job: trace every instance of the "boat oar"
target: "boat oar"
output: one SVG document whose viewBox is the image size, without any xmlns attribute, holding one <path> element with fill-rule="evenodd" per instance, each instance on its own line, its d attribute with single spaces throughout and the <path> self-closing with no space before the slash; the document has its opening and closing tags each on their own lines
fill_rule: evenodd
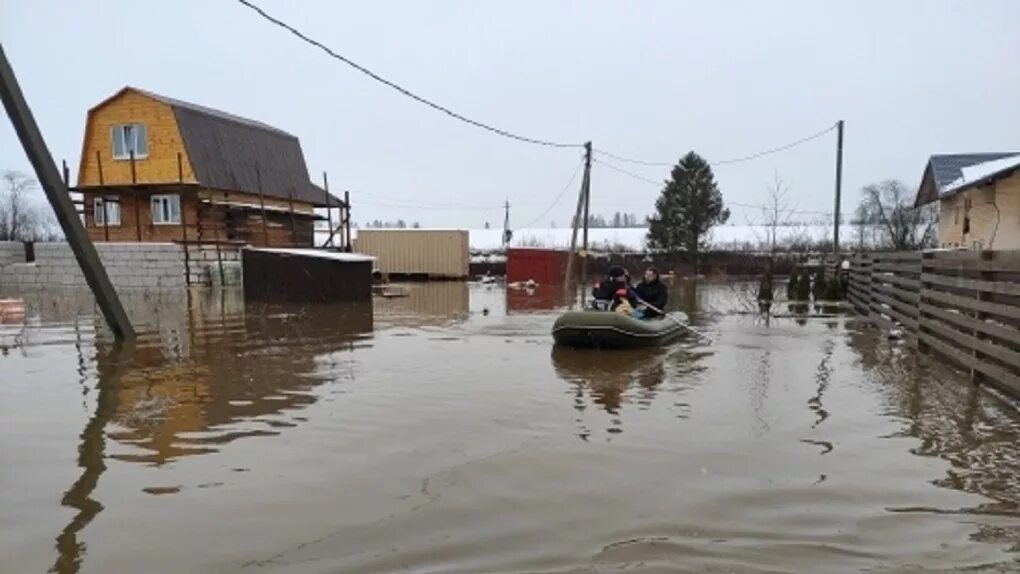
<svg viewBox="0 0 1020 574">
<path fill-rule="evenodd" d="M 680 321 L 675 317 L 669 314 L 640 298 L 635 296 L 639 303 L 644 305 L 658 314 L 663 317 L 668 318 L 682 328 L 700 337 L 704 340 L 711 342 L 712 340 L 707 336 L 690 326 Z"/>
</svg>

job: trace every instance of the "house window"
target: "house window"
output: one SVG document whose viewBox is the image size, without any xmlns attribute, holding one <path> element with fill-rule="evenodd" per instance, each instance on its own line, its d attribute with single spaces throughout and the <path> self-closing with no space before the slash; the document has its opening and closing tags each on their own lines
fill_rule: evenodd
<svg viewBox="0 0 1020 574">
<path fill-rule="evenodd" d="M 113 158 L 117 160 L 121 160 L 130 159 L 132 150 L 136 159 L 143 159 L 147 157 L 148 148 L 147 145 L 147 131 L 145 125 L 140 123 L 126 124 L 114 125 L 111 129 L 112 138 Z"/>
<path fill-rule="evenodd" d="M 117 226 L 121 224 L 120 206 L 119 202 L 113 201 L 106 201 L 102 198 L 94 198 L 94 221 L 97 226 Z M 105 213 L 104 210 L 104 203 L 105 205 Z"/>
<path fill-rule="evenodd" d="M 151 210 L 153 223 L 159 225 L 166 225 L 179 224 L 181 220 L 180 203 L 180 195 L 155 195 L 151 197 Z"/>
</svg>

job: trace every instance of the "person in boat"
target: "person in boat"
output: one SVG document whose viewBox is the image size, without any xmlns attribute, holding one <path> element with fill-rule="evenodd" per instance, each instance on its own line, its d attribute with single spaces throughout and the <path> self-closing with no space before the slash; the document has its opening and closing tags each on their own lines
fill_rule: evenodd
<svg viewBox="0 0 1020 574">
<path fill-rule="evenodd" d="M 668 291 L 666 287 L 660 280 L 660 275 L 657 269 L 652 266 L 645 270 L 643 280 L 634 288 L 638 301 L 636 312 L 642 318 L 647 319 L 661 317 L 660 311 L 665 309 L 668 299 Z"/>
<path fill-rule="evenodd" d="M 626 301 L 631 308 L 636 307 L 638 303 L 637 296 L 630 284 L 629 277 L 625 269 L 619 266 L 615 266 L 610 269 L 608 277 L 597 283 L 592 293 L 596 308 L 608 308 L 613 311 L 618 308 L 622 301 Z"/>
</svg>

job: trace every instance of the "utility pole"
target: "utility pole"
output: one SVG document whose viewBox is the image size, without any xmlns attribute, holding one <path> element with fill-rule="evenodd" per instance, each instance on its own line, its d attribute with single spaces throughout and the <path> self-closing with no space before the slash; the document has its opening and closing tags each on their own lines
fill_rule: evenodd
<svg viewBox="0 0 1020 574">
<path fill-rule="evenodd" d="M 844 121 L 840 119 L 837 123 L 837 147 L 836 168 L 835 191 L 835 198 L 833 248 L 834 254 L 838 254 L 840 250 L 839 238 L 841 219 L 841 195 L 842 171 Z"/>
<path fill-rule="evenodd" d="M 115 338 L 120 339 L 134 339 L 135 332 L 93 244 L 88 237 L 67 189 L 61 180 L 57 167 L 21 90 L 13 70 L 0 44 L 0 97 L 18 137 L 73 252 L 101 311 Z"/>
<path fill-rule="evenodd" d="M 583 245 L 587 251 L 588 223 L 587 219 L 589 207 L 590 193 L 590 178 L 592 155 L 592 143 L 589 141 L 584 144 L 585 152 L 585 165 L 582 183 L 574 218 L 573 225 L 570 251 L 568 255 L 565 283 L 565 288 L 568 300 L 572 306 L 574 299 L 570 290 L 573 285 L 573 266 L 577 243 L 578 226 L 581 222 L 582 214 L 584 218 Z"/>
<path fill-rule="evenodd" d="M 509 224 L 509 216 L 510 204 L 508 198 L 507 198 L 504 205 L 505 211 L 505 217 L 504 221 L 503 232 L 502 245 L 505 247 L 509 245 L 511 238 L 511 234 Z"/>
</svg>

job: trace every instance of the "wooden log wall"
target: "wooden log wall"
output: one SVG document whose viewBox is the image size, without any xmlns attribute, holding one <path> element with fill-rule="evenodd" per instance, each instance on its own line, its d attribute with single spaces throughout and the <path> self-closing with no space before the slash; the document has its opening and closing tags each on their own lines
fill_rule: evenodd
<svg viewBox="0 0 1020 574">
<path fill-rule="evenodd" d="M 852 257 L 848 297 L 855 310 L 883 328 L 900 328 L 913 336 L 920 350 L 932 353 L 967 371 L 974 382 L 987 382 L 1014 396 L 1020 397 L 1020 251 L 944 251 L 946 252 L 858 254 Z"/>
</svg>

